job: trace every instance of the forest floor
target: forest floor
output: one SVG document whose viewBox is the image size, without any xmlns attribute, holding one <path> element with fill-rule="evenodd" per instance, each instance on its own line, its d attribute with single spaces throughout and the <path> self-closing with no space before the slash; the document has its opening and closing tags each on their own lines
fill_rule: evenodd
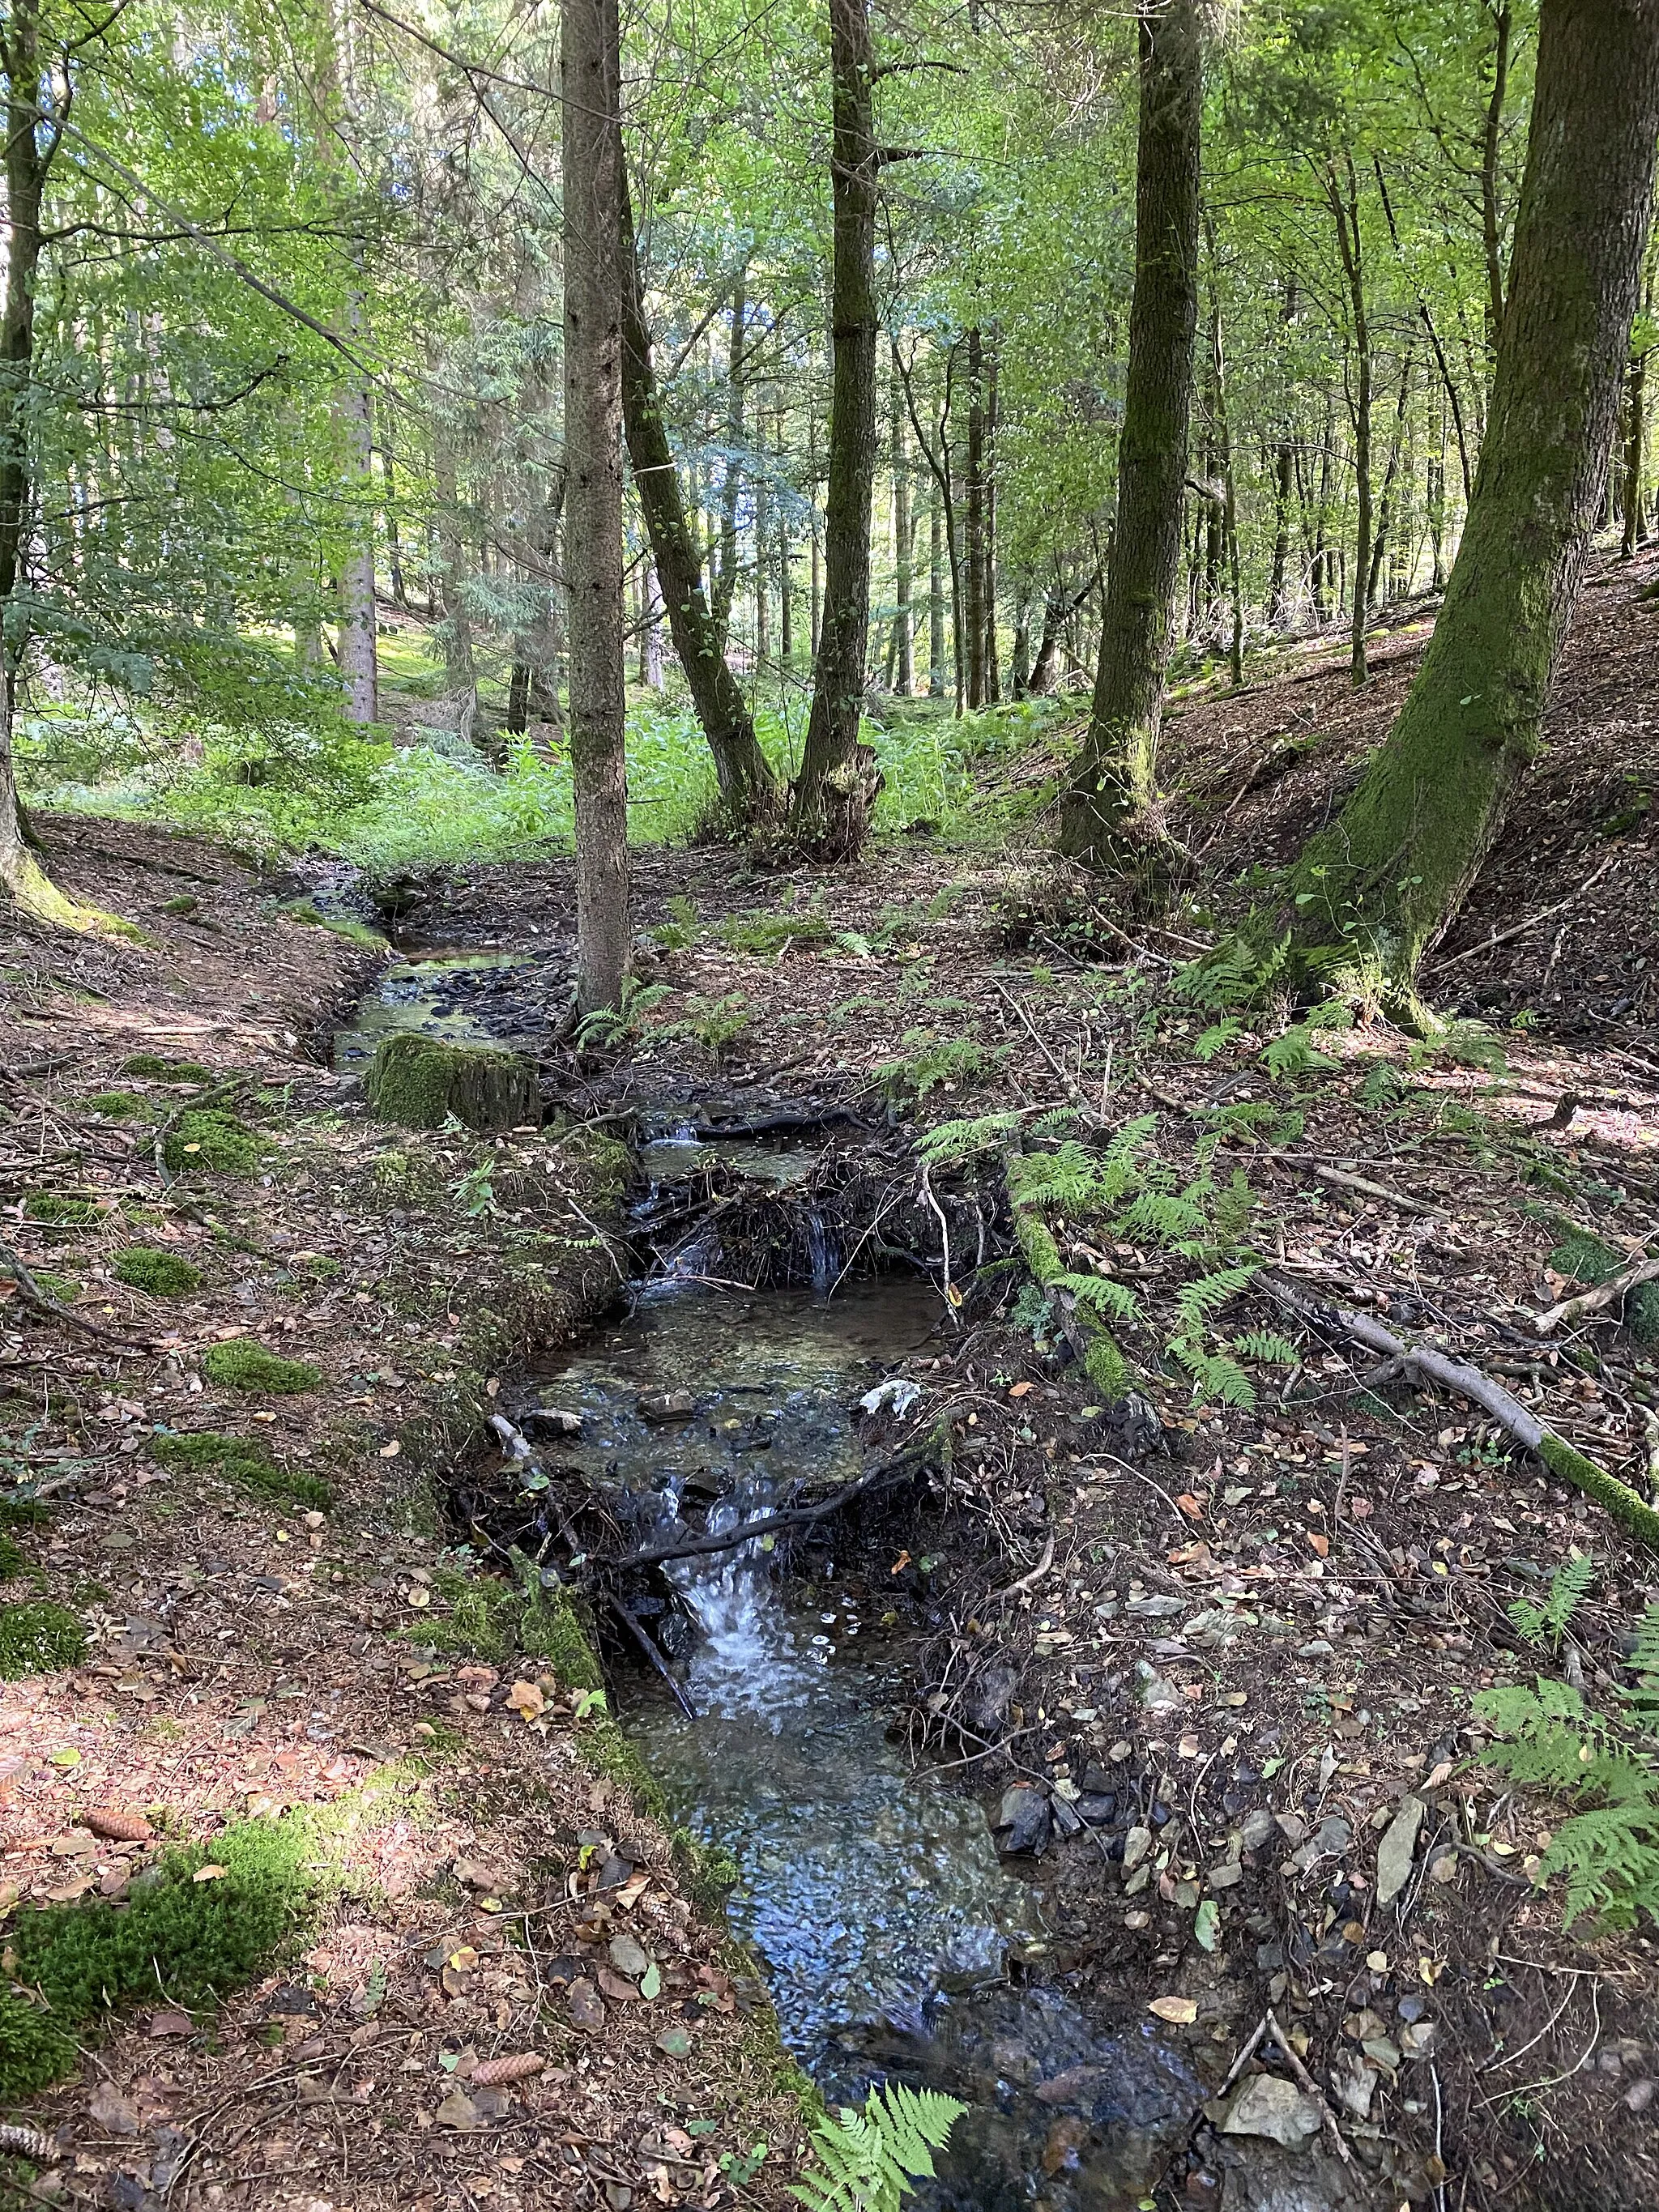
<svg viewBox="0 0 1659 2212">
<path fill-rule="evenodd" d="M 38 1559 L 57 1593 L 85 1607 L 95 1631 L 89 1667 L 9 1691 L 5 1874 L 26 1895 L 119 1884 L 119 1853 L 94 1855 L 73 1817 L 89 1806 L 167 1805 L 196 1835 L 233 1810 L 362 1794 L 372 1771 L 428 1760 L 280 2015 L 276 1983 L 237 2000 L 210 2047 L 184 2032 L 125 2030 L 40 2111 L 71 2148 L 63 2180 L 74 2202 L 167 2193 L 165 2160 L 183 2155 L 179 2202 L 493 2203 L 723 2200 L 718 2153 L 792 2141 L 752 1998 L 696 1917 L 679 1916 L 668 1845 L 568 1758 L 586 1724 L 566 1713 L 544 1745 L 503 1702 L 510 1664 L 461 1675 L 386 1633 L 421 1607 L 441 1542 L 384 1458 L 463 1364 L 491 1374 L 535 1334 L 566 1333 L 604 1285 L 561 1268 L 556 1295 L 466 1358 L 466 1316 L 495 1300 L 499 1224 L 432 1195 L 464 1184 L 459 1151 L 424 1174 L 297 1056 L 362 968 L 323 934 L 258 915 L 246 879 L 203 848 L 85 823 L 58 824 L 70 885 L 143 922 L 161 951 L 61 943 L 22 948 L 9 981 L 0 1055 L 15 1069 L 68 1048 L 11 1088 L 15 1191 L 56 1182 L 157 1216 L 210 1278 L 159 1355 L 120 1359 L 12 1299 L 12 1450 L 61 1455 L 73 1497 Z M 1304 1334 L 1297 1365 L 1253 1364 L 1255 1403 L 1196 1405 L 1167 1357 L 1184 1272 L 1158 1238 L 1054 1225 L 1065 1257 L 1137 1290 L 1142 1316 L 1120 1330 L 1154 1420 L 1136 1437 L 1104 1414 L 1040 1300 L 1006 1304 L 1013 1277 L 942 1302 L 910 1425 L 944 1441 L 947 1502 L 924 1535 L 936 1565 L 892 1569 L 891 1522 L 866 1528 L 857 1562 L 916 1638 L 911 1737 L 960 1759 L 994 1818 L 1030 1791 L 1024 1857 L 1057 1938 L 1054 1978 L 1127 2030 L 1153 2005 L 1194 2070 L 1304 2069 L 1330 2109 L 1262 2203 L 1658 2207 L 1659 1965 L 1641 1932 L 1563 1930 L 1559 1883 L 1534 1886 L 1559 1808 L 1516 1791 L 1480 1759 L 1489 1735 L 1471 1709 L 1482 1689 L 1563 1674 L 1611 1699 L 1644 1605 L 1659 1599 L 1659 1567 L 1637 1540 L 1502 1437 L 1480 1409 L 1374 1365 L 1340 1339 Z M 1309 1293 L 1361 1310 L 1501 1376 L 1551 1426 L 1647 1496 L 1656 1364 L 1650 1308 L 1614 1304 L 1540 1340 L 1535 1316 L 1589 1279 L 1586 1254 L 1654 1249 L 1659 1234 L 1659 957 L 1650 796 L 1659 781 L 1659 608 L 1651 561 L 1596 577 L 1566 659 L 1549 747 L 1438 963 L 1426 978 L 1442 1006 L 1486 1017 L 1426 1046 L 1382 1027 L 1322 1030 L 1274 1064 L 1285 1022 L 1213 1025 L 1171 988 L 1183 933 L 1118 921 L 1032 854 L 893 840 L 848 870 L 765 872 L 719 850 L 637 856 L 648 996 L 604 1052 L 547 1048 L 544 1072 L 574 1119 L 700 1103 L 739 1115 L 785 1099 L 859 1117 L 819 1139 L 819 1194 L 851 1189 L 958 1290 L 1007 1246 L 1007 1209 L 994 1154 L 922 1185 L 911 1147 L 945 1121 L 1073 1109 L 1091 1137 L 1149 1115 L 1140 1159 L 1162 1188 L 1182 1190 L 1217 1109 L 1216 1181 L 1237 1167 L 1253 1197 L 1249 1242 Z M 1246 871 L 1293 849 L 1385 727 L 1421 645 L 1409 629 L 1378 641 L 1376 682 L 1356 696 L 1328 647 L 1268 684 L 1181 702 L 1168 742 L 1179 827 L 1215 912 Z M 659 1999 L 594 2001 L 604 2024 L 549 2034 L 547 1989 L 488 1937 L 453 1863 L 479 1848 L 512 1906 L 553 1909 L 586 1832 L 645 1873 L 648 1943 L 678 1978 Z M 259 1108 L 282 1170 L 264 1181 L 196 1190 L 194 1220 L 88 1098 L 140 1047 L 200 1059 L 288 1104 Z M 340 1500 L 319 1531 L 143 1463 L 154 1424 L 210 1427 L 234 1418 L 202 1370 L 204 1346 L 251 1329 L 325 1368 L 333 1387 L 241 1402 L 289 1462 L 325 1466 Z M 472 866 L 434 885 L 409 925 L 430 945 L 519 950 L 520 967 L 480 973 L 473 1012 L 514 1035 L 545 1030 L 568 984 L 574 922 L 569 865 Z M 608 1159 L 512 1139 L 509 1182 L 526 1230 L 586 1240 Z M 1248 2205 L 1236 2139 L 1198 2118 L 1159 2201 Z M 1532 1648 L 1508 1608 L 1536 1602 L 1575 1547 L 1595 1576 L 1556 1649 Z M 107 1278 L 114 1214 L 73 1253 L 100 1326 L 149 1335 L 156 1316 Z M 438 2094 L 489 2056 L 544 2053 L 505 2112 Z M 161 915 L 175 886 L 152 866 L 197 870 L 217 938 Z M 1089 2100 L 1078 2085 L 1045 2084 L 1064 2171 Z M 452 1288 L 455 1321 L 388 1294 L 401 1268 Z M 1227 1332 L 1283 1332 L 1283 1310 L 1245 1284 Z M 699 2021 L 689 2057 L 657 2049 L 656 2016 Z M 1404 1887 L 1379 1905 L 1378 1851 L 1406 1844 Z M 61 1268 L 42 1225 L 12 1231 L 35 1263 Z M 609 1924 L 587 1907 L 572 1973 Z M 302 1286 L 305 1254 L 342 1271 Z"/>
</svg>

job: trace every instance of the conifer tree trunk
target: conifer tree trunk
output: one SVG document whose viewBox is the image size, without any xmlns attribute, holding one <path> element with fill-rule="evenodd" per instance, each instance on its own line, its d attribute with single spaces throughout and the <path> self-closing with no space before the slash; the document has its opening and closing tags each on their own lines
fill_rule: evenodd
<svg viewBox="0 0 1659 2212">
<path fill-rule="evenodd" d="M 873 279 L 878 160 L 873 126 L 872 44 L 866 0 L 830 0 L 833 125 L 832 186 L 834 206 L 832 403 L 825 516 L 824 599 L 814 673 L 814 691 L 800 772 L 792 793 L 790 827 L 798 844 L 830 860 L 854 858 L 862 846 L 877 784 L 872 757 L 859 740 L 869 618 L 871 518 L 877 447 L 876 351 L 878 330 Z"/>
<path fill-rule="evenodd" d="M 1060 842 L 1062 852 L 1094 865 L 1124 866 L 1161 841 L 1155 821 L 1157 757 L 1174 599 L 1180 566 L 1198 287 L 1199 193 L 1202 75 L 1199 25 L 1194 0 L 1147 1 L 1139 12 L 1139 137 L 1136 184 L 1136 267 L 1131 307 L 1125 411 L 1119 444 L 1118 505 L 1090 730 L 1061 804 Z"/>
<path fill-rule="evenodd" d="M 564 270 L 564 404 L 570 629 L 570 745 L 575 828 L 577 903 L 577 1012 L 583 1013 L 618 1003 L 628 971 L 630 946 L 626 799 L 622 442 L 623 273 L 619 250 L 623 221 L 618 0 L 562 0 L 562 166 Z"/>
<path fill-rule="evenodd" d="M 623 403 L 630 463 L 672 637 L 705 738 L 714 756 L 720 793 L 729 824 L 739 833 L 774 821 L 781 810 L 782 793 L 758 740 L 741 686 L 725 659 L 722 635 L 704 592 L 701 562 L 689 526 L 681 485 L 665 426 L 643 299 L 632 209 L 624 167 L 621 170 L 619 246 L 623 283 Z"/>
<path fill-rule="evenodd" d="M 912 543 L 911 490 L 902 387 L 896 363 L 890 388 L 890 456 L 895 549 L 895 608 L 893 629 L 894 689 L 899 696 L 908 696 L 914 690 L 912 594 Z"/>
<path fill-rule="evenodd" d="M 939 488 L 935 485 L 929 503 L 928 674 L 927 696 L 940 699 L 945 696 L 945 540 L 943 501 Z"/>
<path fill-rule="evenodd" d="M 969 710 L 976 710 L 985 703 L 984 611 L 984 392 L 982 334 L 977 326 L 966 332 L 968 404 L 966 458 L 963 629 L 966 647 L 965 702 Z"/>
<path fill-rule="evenodd" d="M 1496 836 L 1519 781 L 1540 749 L 1542 717 L 1605 490 L 1623 374 L 1641 279 L 1659 138 L 1659 9 L 1650 0 L 1545 0 L 1540 14 L 1534 106 L 1488 422 L 1464 529 L 1436 630 L 1400 716 L 1336 825 L 1309 844 L 1291 876 L 1291 900 L 1276 921 L 1304 981 L 1343 968 L 1400 994 L 1409 994 L 1419 963 L 1453 917 Z"/>
</svg>

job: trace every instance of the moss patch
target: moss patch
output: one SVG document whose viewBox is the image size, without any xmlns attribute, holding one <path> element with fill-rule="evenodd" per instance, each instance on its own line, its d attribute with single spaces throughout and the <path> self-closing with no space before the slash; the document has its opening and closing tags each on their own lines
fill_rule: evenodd
<svg viewBox="0 0 1659 2212">
<path fill-rule="evenodd" d="M 307 1472 L 283 1467 L 262 1445 L 252 1440 L 211 1431 L 157 1435 L 149 1443 L 153 1456 L 167 1467 L 216 1474 L 259 1494 L 287 1499 L 307 1508 L 327 1511 L 332 1504 L 332 1494 L 326 1482 Z"/>
<path fill-rule="evenodd" d="M 92 1110 L 106 1118 L 118 1119 L 133 1119 L 146 1116 L 152 1111 L 148 1101 L 135 1093 L 119 1091 L 112 1091 L 96 1094 L 87 1102 Z"/>
<path fill-rule="evenodd" d="M 163 1150 L 167 1168 L 176 1173 L 198 1169 L 231 1176 L 248 1176 L 257 1172 L 270 1148 L 268 1142 L 234 1114 L 221 1109 L 187 1109 L 167 1137 Z"/>
<path fill-rule="evenodd" d="M 406 1032 L 382 1038 L 365 1079 L 366 1096 L 379 1119 L 416 1128 L 438 1128 L 452 1114 L 468 1128 L 493 1132 L 541 1121 L 541 1108 L 537 1073 L 532 1063 L 520 1055 L 498 1048 L 446 1043 Z"/>
<path fill-rule="evenodd" d="M 37 1286 L 48 1296 L 64 1304 L 72 1304 L 78 1296 L 81 1286 L 77 1281 L 51 1270 L 36 1268 L 31 1271 Z"/>
<path fill-rule="evenodd" d="M 15 1980 L 40 1992 L 44 2008 L 9 1997 L 0 2001 L 0 2099 L 33 2094 L 74 2065 L 76 2039 L 101 2026 L 112 2008 L 161 1996 L 187 2008 L 210 2005 L 258 1975 L 277 1956 L 303 1919 L 311 1888 L 305 1862 L 311 1839 L 305 1822 L 292 1820 L 240 1822 L 210 1844 L 169 1854 L 153 1875 L 137 1877 L 125 1901 L 95 1897 L 21 1913 L 9 1935 Z M 195 1876 L 209 1866 L 222 1871 L 204 1881 Z"/>
<path fill-rule="evenodd" d="M 58 1227 L 76 1228 L 93 1226 L 102 1218 L 102 1210 L 92 1199 L 55 1192 L 36 1192 L 27 1194 L 24 1203 L 24 1216 L 31 1221 Z"/>
<path fill-rule="evenodd" d="M 202 1371 L 213 1382 L 228 1388 L 273 1395 L 294 1394 L 311 1389 L 322 1381 L 321 1370 L 311 1364 L 286 1358 L 246 1340 L 236 1340 L 210 1346 L 202 1358 Z"/>
<path fill-rule="evenodd" d="M 9 1582 L 21 1577 L 27 1571 L 27 1560 L 16 1544 L 9 1537 L 0 1533 L 0 1582 Z"/>
<path fill-rule="evenodd" d="M 1629 1255 L 1617 1250 L 1593 1237 L 1576 1230 L 1550 1253 L 1548 1266 L 1554 1272 L 1582 1285 L 1596 1288 L 1613 1279 L 1629 1265 Z M 1625 1298 L 1621 1319 L 1637 1341 L 1647 1346 L 1659 1340 L 1659 1284 L 1649 1282 L 1635 1286 Z"/>
<path fill-rule="evenodd" d="M 199 900 L 192 895 L 183 894 L 165 902 L 161 911 L 167 915 L 178 916 L 190 916 L 199 911 Z"/>
<path fill-rule="evenodd" d="M 180 1297 L 191 1295 L 201 1286 L 203 1275 L 193 1265 L 173 1252 L 137 1245 L 126 1248 L 116 1256 L 112 1271 L 118 1280 L 154 1296 Z"/>
<path fill-rule="evenodd" d="M 388 950 L 388 941 L 385 935 L 354 916 L 325 914 L 318 908 L 311 899 L 304 898 L 286 903 L 282 910 L 295 921 L 324 929 L 349 943 L 368 949 L 383 951 Z"/>
<path fill-rule="evenodd" d="M 0 1606 L 0 1679 L 16 1680 L 60 1670 L 78 1664 L 85 1655 L 88 1639 L 80 1617 L 60 1606 L 42 1600 Z"/>
<path fill-rule="evenodd" d="M 131 1056 L 123 1063 L 120 1073 L 135 1078 L 183 1083 L 189 1082 L 204 1084 L 211 1081 L 211 1072 L 204 1066 L 195 1061 L 173 1060 L 155 1053 L 142 1052 Z"/>
</svg>

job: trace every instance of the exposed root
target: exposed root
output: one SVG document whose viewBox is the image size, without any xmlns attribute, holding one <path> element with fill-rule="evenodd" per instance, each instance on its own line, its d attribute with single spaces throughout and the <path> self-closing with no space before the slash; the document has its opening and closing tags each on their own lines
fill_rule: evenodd
<svg viewBox="0 0 1659 2212">
<path fill-rule="evenodd" d="M 122 938 L 143 943 L 145 934 L 133 924 L 98 908 L 81 904 L 57 888 L 32 853 L 21 843 L 14 851 L 0 854 L 0 884 L 20 912 L 39 922 L 83 934 Z"/>
</svg>

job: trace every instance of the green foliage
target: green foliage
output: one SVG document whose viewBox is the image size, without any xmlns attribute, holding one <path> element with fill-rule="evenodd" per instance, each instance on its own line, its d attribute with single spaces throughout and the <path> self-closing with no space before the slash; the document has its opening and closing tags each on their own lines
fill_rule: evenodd
<svg viewBox="0 0 1659 2212">
<path fill-rule="evenodd" d="M 202 1354 L 202 1370 L 209 1379 L 226 1388 L 268 1395 L 285 1395 L 303 1392 L 316 1387 L 323 1379 L 321 1370 L 313 1364 L 282 1357 L 248 1340 L 239 1339 L 211 1346 Z"/>
<path fill-rule="evenodd" d="M 1262 1364 L 1279 1364 L 1292 1367 L 1299 1364 L 1302 1355 L 1295 1344 L 1277 1332 L 1257 1329 L 1241 1332 L 1231 1339 L 1233 1351 L 1241 1356 Z"/>
<path fill-rule="evenodd" d="M 749 1030 L 751 1023 L 748 1000 L 739 992 L 720 996 L 694 994 L 686 1000 L 686 1018 L 665 1026 L 661 1032 L 665 1037 L 684 1036 L 699 1044 L 716 1060 L 722 1060 L 733 1044 Z"/>
<path fill-rule="evenodd" d="M 276 1462 L 262 1443 L 213 1431 L 156 1434 L 150 1441 L 151 1454 L 165 1466 L 214 1473 L 258 1494 L 287 1500 L 307 1509 L 328 1511 L 333 1502 L 329 1485 L 304 1470 L 286 1468 Z"/>
<path fill-rule="evenodd" d="M 1069 1292 L 1079 1306 L 1085 1306 L 1121 1321 L 1138 1320 L 1141 1316 L 1139 1303 L 1131 1289 L 1109 1277 L 1066 1273 L 1052 1278 L 1048 1288 Z"/>
<path fill-rule="evenodd" d="M 244 1179 L 258 1173 L 270 1149 L 270 1143 L 235 1115 L 223 1109 L 187 1109 L 167 1137 L 162 1150 L 167 1166 L 176 1174 L 203 1170 Z"/>
<path fill-rule="evenodd" d="M 84 1626 L 77 1615 L 54 1603 L 38 1600 L 0 1606 L 0 1680 L 15 1680 L 59 1671 L 77 1665 L 86 1656 L 87 1639 Z"/>
<path fill-rule="evenodd" d="M 141 1052 L 129 1057 L 122 1065 L 121 1073 L 132 1077 L 180 1084 L 205 1085 L 211 1080 L 211 1071 L 199 1062 L 174 1060 L 152 1052 Z"/>
<path fill-rule="evenodd" d="M 1558 1649 L 1573 1613 L 1595 1579 L 1595 1562 L 1589 1554 L 1574 1554 L 1554 1572 L 1543 1607 L 1537 1607 L 1522 1599 L 1513 1600 L 1506 1608 L 1510 1620 L 1524 1640 L 1531 1644 Z"/>
<path fill-rule="evenodd" d="M 27 1562 L 24 1554 L 9 1536 L 0 1533 L 0 1583 L 21 1578 L 27 1571 Z"/>
<path fill-rule="evenodd" d="M 1245 1025 L 1242 1018 L 1230 1016 L 1204 1030 L 1195 1042 L 1193 1048 L 1197 1058 L 1206 1063 L 1213 1061 Z"/>
<path fill-rule="evenodd" d="M 208 2007 L 259 1975 L 281 1952 L 303 1920 L 311 1887 L 306 1869 L 308 1831 L 301 1820 L 238 1822 L 211 1843 L 167 1855 L 155 1875 L 140 1875 L 120 1902 L 94 1896 L 70 1904 L 22 1911 L 8 1935 L 15 1980 L 39 1994 L 40 2007 L 14 1997 L 0 2002 L 0 2099 L 33 2094 L 74 2064 L 76 2038 L 98 2032 L 111 2011 L 158 1998 L 188 2008 Z"/>
<path fill-rule="evenodd" d="M 1319 1050 L 1314 1040 L 1317 1030 L 1350 1028 L 1352 1018 L 1346 1007 L 1333 1003 L 1314 1007 L 1297 1023 L 1266 1046 L 1260 1057 L 1275 1079 L 1316 1071 L 1334 1069 L 1341 1064 Z"/>
<path fill-rule="evenodd" d="M 90 1198 L 55 1192 L 31 1192 L 27 1197 L 22 1209 L 26 1218 L 43 1224 L 65 1230 L 93 1226 L 103 1218 L 103 1209 Z"/>
<path fill-rule="evenodd" d="M 593 1009 L 579 1024 L 576 1033 L 577 1044 L 583 1049 L 611 1048 L 643 1029 L 647 1014 L 671 993 L 669 986 L 660 983 L 645 985 L 631 976 L 625 981 L 618 1006 Z"/>
<path fill-rule="evenodd" d="M 651 933 L 653 941 L 665 951 L 690 950 L 697 942 L 700 932 L 698 909 L 695 900 L 683 894 L 677 894 L 667 901 L 670 920 L 655 927 Z"/>
<path fill-rule="evenodd" d="M 1410 1087 L 1396 1068 L 1389 1060 L 1378 1060 L 1369 1069 L 1359 1093 L 1360 1102 L 1370 1108 L 1377 1109 L 1390 1105 L 1405 1095 Z"/>
<path fill-rule="evenodd" d="M 905 1032 L 900 1042 L 909 1049 L 907 1055 L 883 1062 L 874 1070 L 877 1079 L 890 1097 L 923 1098 L 936 1087 L 976 1076 L 997 1056 L 970 1038 L 940 1039 L 927 1031 L 917 1029 Z"/>
<path fill-rule="evenodd" d="M 793 2195 L 811 2212 L 896 2212 L 918 2180 L 934 2177 L 933 2153 L 945 2148 L 953 2126 L 967 2108 L 952 2098 L 926 2089 L 918 2091 L 890 2081 L 871 2092 L 862 2110 L 844 2107 L 814 2127 L 811 2142 L 819 2170 L 793 2186 Z"/>
<path fill-rule="evenodd" d="M 935 1126 L 917 1139 L 916 1152 L 930 1169 L 957 1165 L 1002 1149 L 1018 1131 L 1020 1117 L 1017 1113 L 1002 1113 L 971 1119 L 950 1121 Z"/>
<path fill-rule="evenodd" d="M 98 1093 L 87 1101 L 90 1109 L 106 1118 L 119 1120 L 143 1118 L 150 1115 L 153 1110 L 149 1102 L 137 1094 L 118 1091 Z"/>
<path fill-rule="evenodd" d="M 156 1297 L 186 1297 L 199 1290 L 204 1279 L 199 1270 L 178 1254 L 158 1249 L 136 1245 L 128 1247 L 116 1255 L 111 1271 L 118 1281 Z"/>
<path fill-rule="evenodd" d="M 828 915 L 816 908 L 799 913 L 755 913 L 727 918 L 719 927 L 719 939 L 729 950 L 752 954 L 779 953 L 789 946 L 816 947 L 829 943 L 835 932 Z"/>
<path fill-rule="evenodd" d="M 1184 1338 L 1173 1339 L 1169 1350 L 1193 1376 L 1194 1401 L 1214 1399 L 1244 1410 L 1253 1409 L 1258 1401 L 1255 1388 L 1237 1360 L 1225 1352 L 1212 1352 L 1199 1342 Z"/>
</svg>

